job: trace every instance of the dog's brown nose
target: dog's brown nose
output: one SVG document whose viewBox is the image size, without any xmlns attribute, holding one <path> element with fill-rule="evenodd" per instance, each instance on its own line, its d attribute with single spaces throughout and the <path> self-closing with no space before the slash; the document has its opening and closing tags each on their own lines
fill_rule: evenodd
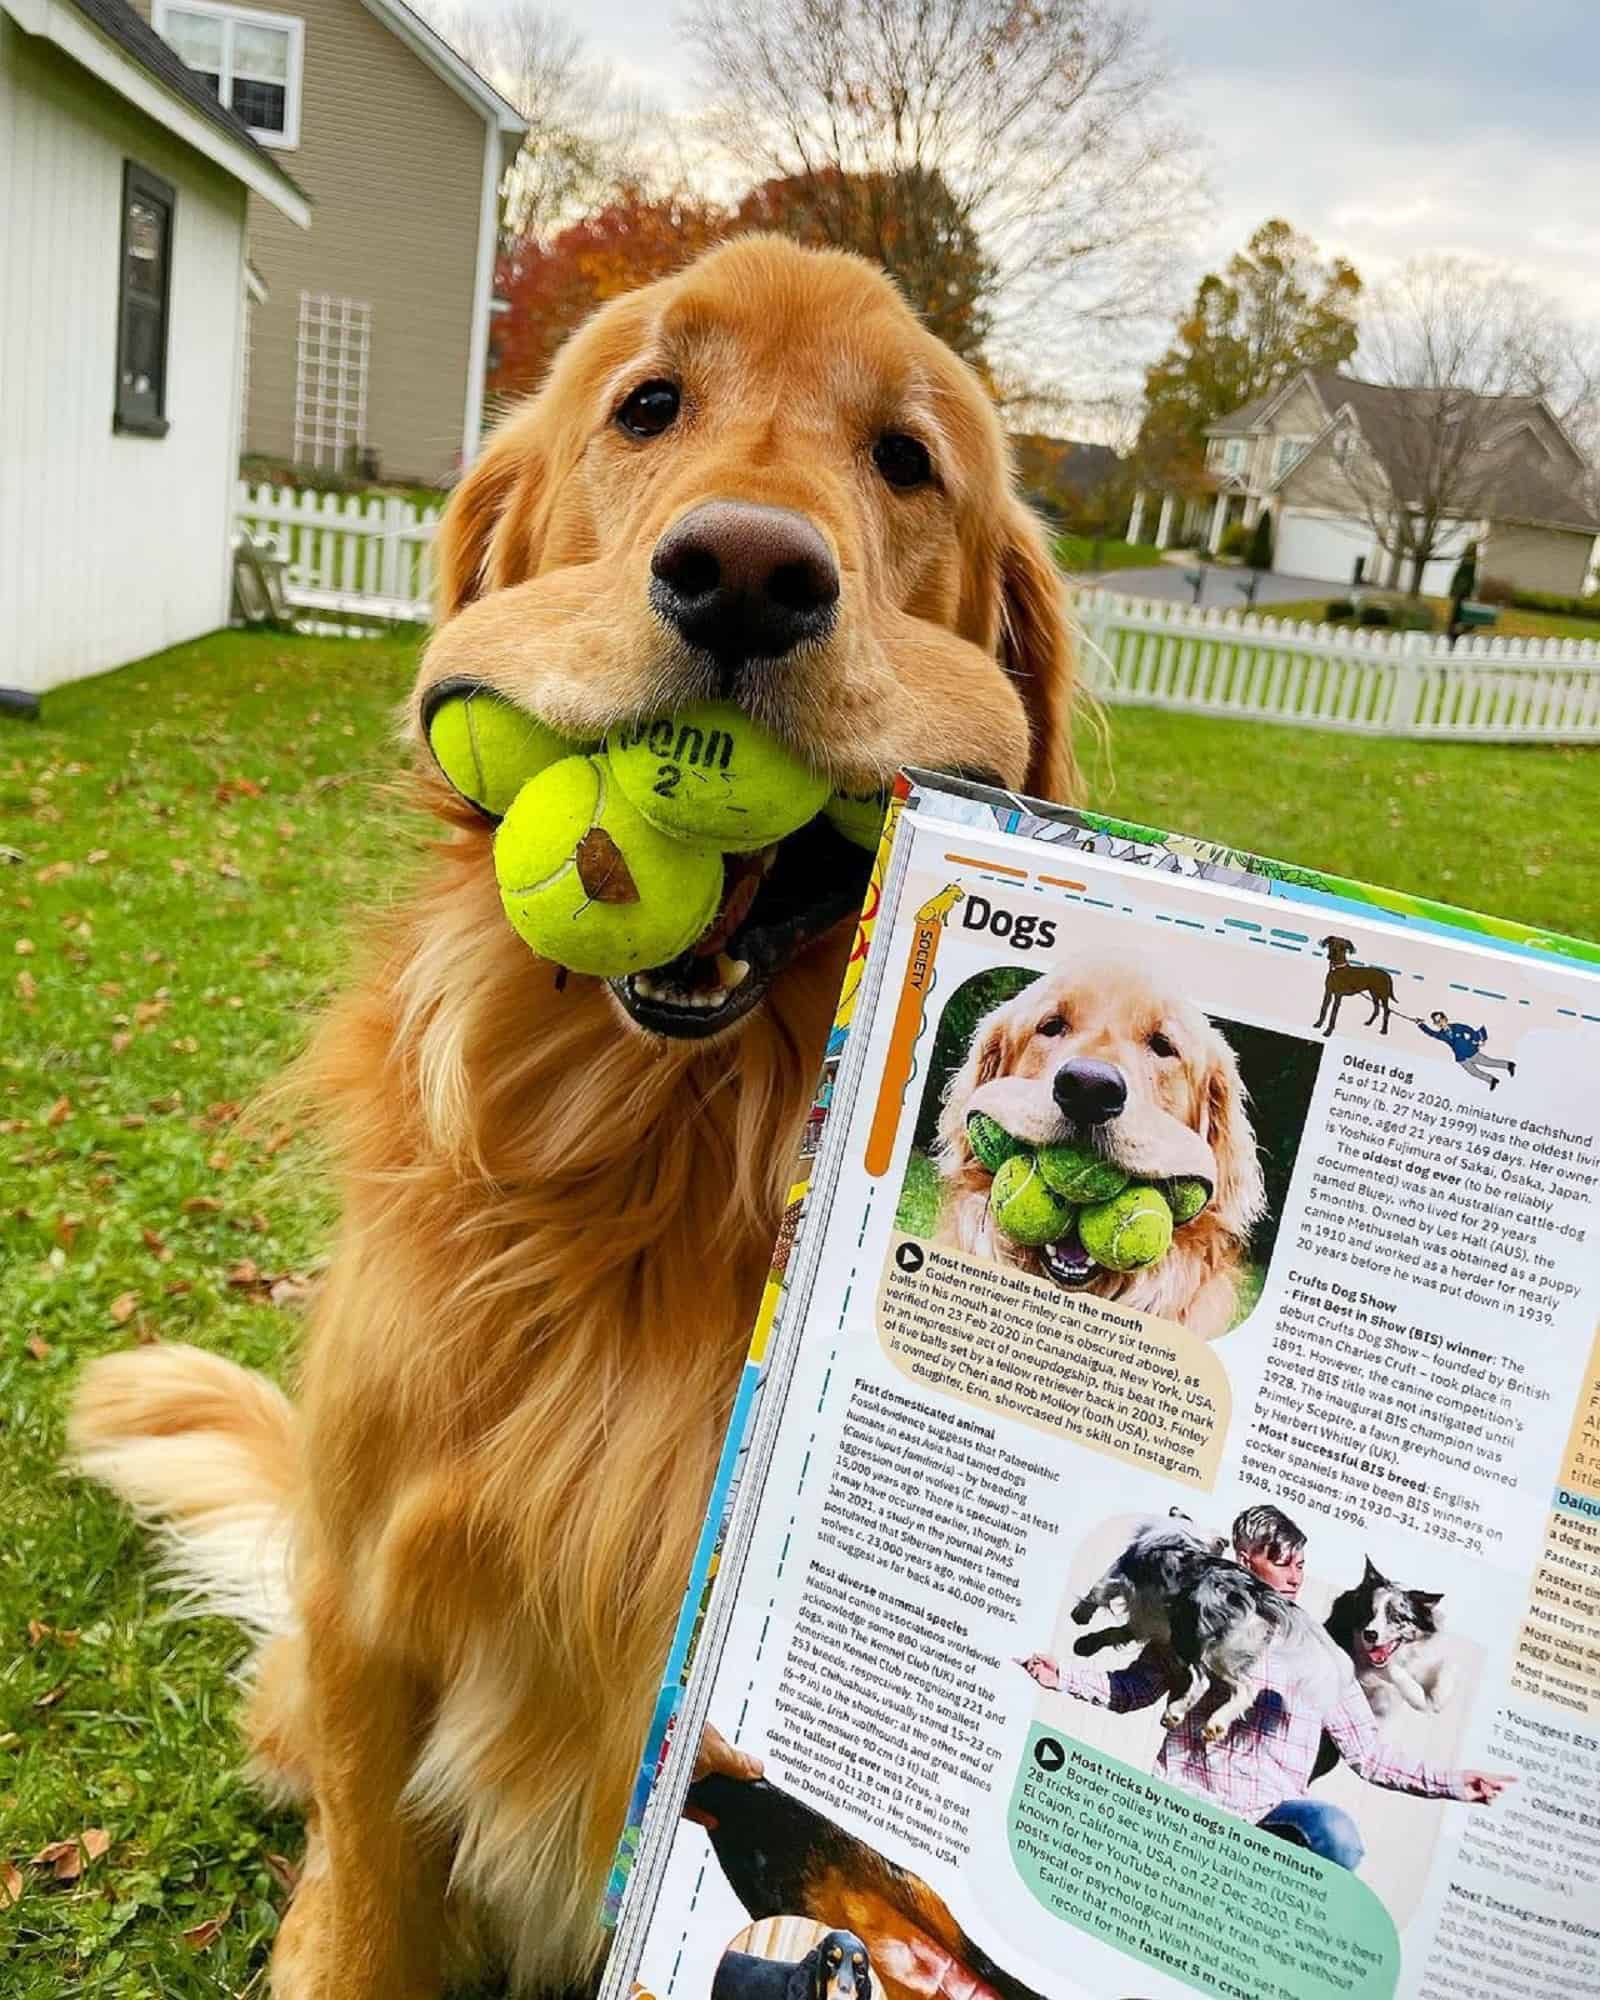
<svg viewBox="0 0 1600 2000">
<path fill-rule="evenodd" d="M 1118 1116 L 1126 1104 L 1127 1086 L 1124 1074 L 1116 1065 L 1086 1058 L 1069 1061 L 1056 1072 L 1052 1085 L 1053 1095 L 1062 1114 L 1075 1125 L 1088 1127 L 1101 1125 Z"/>
<path fill-rule="evenodd" d="M 804 516 L 792 510 L 750 503 L 714 500 L 693 508 L 664 533 L 652 554 L 651 604 L 690 644 L 714 656 L 727 682 L 750 660 L 777 658 L 803 643 L 823 639 L 832 626 L 839 592 L 839 574 L 832 553 L 818 529 Z"/>
</svg>

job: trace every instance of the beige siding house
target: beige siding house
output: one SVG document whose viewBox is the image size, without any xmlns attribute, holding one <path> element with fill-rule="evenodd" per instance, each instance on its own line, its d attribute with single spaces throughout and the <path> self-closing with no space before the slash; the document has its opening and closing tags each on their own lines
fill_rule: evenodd
<svg viewBox="0 0 1600 2000">
<path fill-rule="evenodd" d="M 159 33 L 287 166 L 313 203 L 312 228 L 299 233 L 259 199 L 249 205 L 250 256 L 268 295 L 251 309 L 243 450 L 316 470 L 371 473 L 389 479 L 444 485 L 474 456 L 480 438 L 500 184 L 527 128 L 516 111 L 400 0 L 282 0 L 261 8 L 207 0 L 133 0 Z"/>
<path fill-rule="evenodd" d="M 1476 397 L 1463 393 L 1375 385 L 1334 370 L 1306 370 L 1209 429 L 1206 465 L 1215 487 L 1207 526 L 1213 550 L 1232 519 L 1252 527 L 1263 509 L 1274 516 L 1274 568 L 1283 574 L 1336 584 L 1409 585 L 1411 578 L 1394 519 L 1408 507 L 1419 510 L 1420 469 L 1442 446 L 1446 423 L 1458 426 L 1463 448 L 1448 487 L 1437 482 L 1425 490 L 1454 496 L 1423 570 L 1422 590 L 1443 595 L 1466 544 L 1477 541 L 1479 580 L 1493 578 L 1517 590 L 1579 595 L 1591 566 L 1600 519 L 1587 491 L 1592 475 L 1581 453 L 1542 399 L 1532 396 Z"/>
</svg>

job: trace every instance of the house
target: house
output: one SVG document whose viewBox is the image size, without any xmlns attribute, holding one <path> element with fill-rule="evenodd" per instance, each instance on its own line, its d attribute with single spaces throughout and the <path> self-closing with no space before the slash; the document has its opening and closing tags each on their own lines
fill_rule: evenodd
<svg viewBox="0 0 1600 2000">
<path fill-rule="evenodd" d="M 1125 468 L 1116 450 L 1104 444 L 1061 439 L 1041 434 L 1016 432 L 1010 439 L 1017 475 L 1023 491 L 1044 510 L 1071 522 L 1087 510 L 1092 512 L 1101 501 L 1127 496 L 1118 483 Z"/>
<path fill-rule="evenodd" d="M 263 200 L 250 203 L 250 254 L 270 296 L 252 310 L 243 448 L 248 453 L 316 469 L 442 486 L 473 458 L 480 439 L 501 181 L 527 130 L 522 117 L 401 0 L 289 0 L 264 7 L 213 0 L 133 0 L 141 13 L 311 195 L 316 226 L 301 234 Z"/>
<path fill-rule="evenodd" d="M 1208 532 L 1213 551 L 1232 519 L 1252 527 L 1263 508 L 1274 516 L 1274 566 L 1279 572 L 1334 583 L 1410 587 L 1410 564 L 1390 523 L 1402 508 L 1416 510 L 1431 497 L 1444 508 L 1441 528 L 1421 579 L 1424 592 L 1443 595 L 1467 542 L 1478 542 L 1478 578 L 1494 578 L 1519 590 L 1577 595 L 1584 587 L 1600 527 L 1585 459 L 1543 399 L 1536 396 L 1480 396 L 1461 389 L 1401 388 L 1368 383 L 1334 370 L 1307 370 L 1209 427 L 1206 464 L 1215 485 Z"/>
<path fill-rule="evenodd" d="M 296 232 L 310 223 L 309 203 L 287 171 L 183 66 L 123 0 L 0 0 L 0 682 L 36 692 L 202 634 L 226 622 L 247 284 L 246 211 L 256 205 Z"/>
</svg>

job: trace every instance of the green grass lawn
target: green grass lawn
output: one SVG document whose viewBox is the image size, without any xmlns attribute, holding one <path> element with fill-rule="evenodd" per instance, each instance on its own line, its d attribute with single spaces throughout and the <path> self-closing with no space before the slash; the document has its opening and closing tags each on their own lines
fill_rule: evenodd
<svg viewBox="0 0 1600 2000">
<path fill-rule="evenodd" d="M 392 766 L 393 712 L 415 666 L 416 635 L 370 643 L 228 633 L 50 696 L 41 724 L 0 723 L 0 877 L 0 1514 L 0 1983 L 5 1999 L 182 2000 L 263 1993 L 263 1964 L 300 1832 L 259 1804 L 238 1779 L 231 1674 L 246 1650 L 231 1627 L 178 1615 L 150 1574 L 141 1537 L 106 1499 L 60 1473 L 62 1410 L 85 1357 L 149 1338 L 194 1339 L 283 1376 L 297 1332 L 296 1295 L 326 1249 L 330 1213 L 307 1136 L 271 1122 L 252 1128 L 239 1110 L 295 1049 L 361 935 L 359 911 L 397 892 L 421 835 L 379 787 Z M 1591 832 L 1600 812 L 1600 753 L 1411 745 L 1126 710 L 1111 713 L 1111 753 L 1085 745 L 1091 801 L 1109 810 L 1594 936 L 1600 929 Z M 94 1829 L 93 1858 L 69 1848 L 56 1869 L 30 1858 Z"/>
<path fill-rule="evenodd" d="M 1055 547 L 1058 563 L 1068 574 L 1151 566 L 1161 561 L 1161 552 L 1154 544 L 1105 539 L 1098 544 L 1098 557 L 1092 537 L 1064 534 L 1056 538 Z"/>
<path fill-rule="evenodd" d="M 1498 608 L 1495 626 L 1477 630 L 1472 636 L 1519 638 L 1572 638 L 1600 644 L 1600 619 L 1562 616 L 1504 606 Z M 1256 618 L 1265 617 L 1323 622 L 1327 603 L 1350 594 L 1331 588 L 1327 596 L 1260 606 L 1244 615 Z M 1442 633 L 1449 616 L 1448 600 L 1432 597 L 1409 599 L 1383 595 L 1375 599 L 1386 604 L 1427 609 L 1434 617 L 1437 629 Z"/>
</svg>

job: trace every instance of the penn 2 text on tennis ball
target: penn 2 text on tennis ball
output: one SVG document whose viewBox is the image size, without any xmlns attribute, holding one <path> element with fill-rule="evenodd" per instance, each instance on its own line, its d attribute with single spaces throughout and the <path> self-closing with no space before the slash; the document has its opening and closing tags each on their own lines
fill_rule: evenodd
<svg viewBox="0 0 1600 2000">
<path fill-rule="evenodd" d="M 1021 1152 L 1006 1160 L 995 1174 L 990 1191 L 990 1205 L 996 1224 L 1014 1241 L 1026 1247 L 1039 1247 L 1063 1235 L 1071 1224 L 1072 1209 L 1042 1180 L 1032 1153 Z"/>
<path fill-rule="evenodd" d="M 606 753 L 618 785 L 637 811 L 655 827 L 681 841 L 702 843 L 726 852 L 751 852 L 783 838 L 813 819 L 829 798 L 827 781 L 785 747 L 775 735 L 729 704 L 698 704 L 668 716 L 620 726 L 607 735 Z"/>
<path fill-rule="evenodd" d="M 1104 1202 L 1123 1191 L 1131 1180 L 1128 1172 L 1089 1147 L 1069 1141 L 1042 1146 L 1037 1154 L 1040 1171 L 1048 1186 L 1063 1199 L 1076 1205 Z"/>
<path fill-rule="evenodd" d="M 502 818 L 525 783 L 556 762 L 573 755 L 579 746 L 521 708 L 484 688 L 449 695 L 434 707 L 427 721 L 427 743 L 442 773 L 456 791 L 493 816 Z"/>
<path fill-rule="evenodd" d="M 1173 1214 L 1158 1188 L 1138 1184 L 1105 1201 L 1077 1210 L 1078 1238 L 1086 1252 L 1106 1269 L 1121 1272 L 1139 1269 L 1157 1261 L 1170 1246 L 1173 1234 Z"/>
<path fill-rule="evenodd" d="M 576 972 L 614 978 L 667 963 L 694 942 L 713 920 L 721 899 L 724 877 L 721 855 L 712 849 L 672 839 L 647 822 L 633 807 L 602 758 L 574 755 L 546 768 L 520 788 L 494 838 L 494 864 L 503 906 L 513 928 L 536 953 Z"/>
</svg>

